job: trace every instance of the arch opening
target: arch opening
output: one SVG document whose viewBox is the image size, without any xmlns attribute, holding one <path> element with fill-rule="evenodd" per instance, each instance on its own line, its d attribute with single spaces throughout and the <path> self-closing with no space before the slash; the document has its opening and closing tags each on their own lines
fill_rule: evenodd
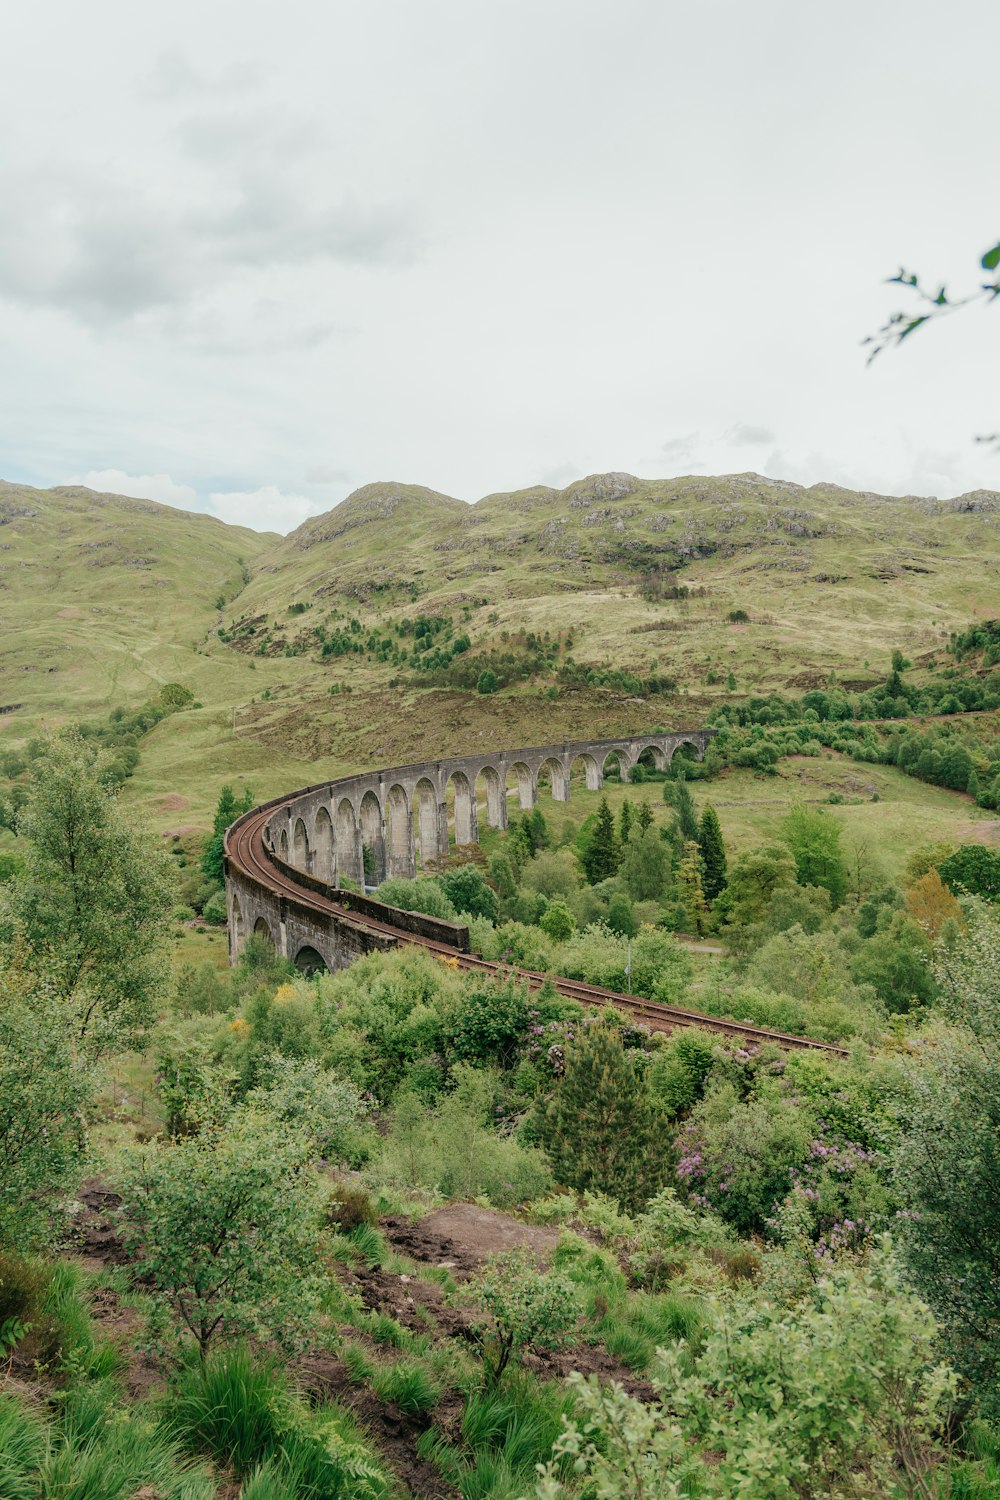
<svg viewBox="0 0 1000 1500">
<path fill-rule="evenodd" d="M 581 752 L 573 758 L 570 768 L 570 779 L 571 785 L 579 785 L 590 791 L 600 790 L 603 782 L 602 770 L 594 756 L 587 753 Z"/>
<path fill-rule="evenodd" d="M 414 873 L 414 851 L 413 834 L 409 801 L 405 788 L 397 783 L 389 788 L 386 804 L 387 845 L 388 873 L 390 877 L 412 877 Z"/>
<path fill-rule="evenodd" d="M 625 783 L 629 780 L 627 756 L 622 752 L 612 750 L 605 756 L 602 768 L 602 776 L 604 781 Z"/>
<path fill-rule="evenodd" d="M 703 759 L 703 749 L 692 740 L 684 739 L 674 745 L 667 761 L 668 774 L 677 777 L 684 775 L 687 766 Z"/>
<path fill-rule="evenodd" d="M 453 821 L 454 841 L 457 847 L 478 842 L 478 830 L 475 805 L 471 787 L 467 776 L 461 771 L 455 771 L 450 776 L 446 790 L 446 797 L 450 796 L 453 808 Z"/>
<path fill-rule="evenodd" d="M 287 862 L 289 858 L 289 840 L 287 828 L 283 827 L 280 832 L 279 839 L 279 853 L 281 858 Z"/>
<path fill-rule="evenodd" d="M 335 832 L 336 864 L 338 879 L 347 879 L 353 882 L 361 882 L 363 878 L 363 868 L 358 827 L 354 807 L 349 798 L 343 797 L 338 805 L 336 815 Z"/>
<path fill-rule="evenodd" d="M 377 886 L 386 876 L 385 841 L 381 803 L 374 791 L 368 789 L 361 801 L 360 814 L 363 868 L 365 886 Z"/>
<path fill-rule="evenodd" d="M 321 879 L 332 883 L 334 876 L 334 839 L 332 819 L 329 811 L 324 805 L 317 810 L 314 826 L 314 871 Z"/>
<path fill-rule="evenodd" d="M 666 754 L 657 746 L 648 743 L 639 753 L 631 770 L 630 779 L 636 782 L 664 779 L 668 764 Z"/>
<path fill-rule="evenodd" d="M 292 842 L 293 856 L 293 864 L 307 873 L 311 872 L 311 856 L 308 835 L 304 820 L 299 816 L 294 825 Z"/>
<path fill-rule="evenodd" d="M 537 776 L 537 783 L 539 790 L 548 781 L 553 801 L 567 801 L 569 797 L 569 791 L 565 771 L 561 762 L 556 757 L 548 757 L 539 768 Z"/>
<path fill-rule="evenodd" d="M 418 853 L 420 866 L 426 869 L 435 861 L 438 855 L 437 822 L 437 795 L 433 784 L 426 778 L 421 778 L 415 785 L 413 795 L 413 818 L 415 847 Z"/>
<path fill-rule="evenodd" d="M 517 799 L 517 804 L 522 811 L 529 811 L 534 807 L 536 799 L 536 783 L 529 767 L 524 761 L 517 761 L 509 767 L 506 779 L 506 794 L 508 805 L 512 797 Z"/>
<path fill-rule="evenodd" d="M 254 924 L 253 933 L 254 938 L 261 940 L 269 945 L 272 949 L 276 949 L 276 945 L 273 933 L 270 925 L 266 918 L 262 916 L 257 918 Z"/>
<path fill-rule="evenodd" d="M 506 788 L 498 770 L 492 766 L 484 766 L 477 775 L 474 792 L 477 808 L 484 805 L 487 823 L 490 828 L 504 829 L 507 825 L 507 803 Z"/>
<path fill-rule="evenodd" d="M 237 958 L 242 950 L 245 937 L 245 928 L 241 906 L 238 896 L 234 890 L 231 905 L 233 939 L 232 944 L 232 957 Z"/>
<path fill-rule="evenodd" d="M 317 974 L 329 972 L 329 967 L 321 954 L 313 947 L 309 945 L 303 945 L 298 951 L 295 957 L 294 962 L 296 969 L 303 974 L 310 977 Z"/>
</svg>

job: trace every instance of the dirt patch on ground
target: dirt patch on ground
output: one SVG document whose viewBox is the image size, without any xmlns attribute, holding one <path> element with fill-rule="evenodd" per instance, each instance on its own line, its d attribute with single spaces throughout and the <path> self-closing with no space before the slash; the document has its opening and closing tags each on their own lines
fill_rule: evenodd
<svg viewBox="0 0 1000 1500">
<path fill-rule="evenodd" d="M 156 802 L 157 809 L 165 812 L 186 810 L 191 805 L 189 800 L 180 794 L 173 792 L 160 796 Z"/>
<path fill-rule="evenodd" d="M 296 1361 L 292 1373 L 312 1401 L 334 1401 L 350 1410 L 407 1492 L 424 1500 L 450 1500 L 458 1493 L 448 1485 L 434 1465 L 418 1456 L 416 1450 L 418 1439 L 432 1421 L 432 1414 L 416 1415 L 407 1414 L 394 1404 L 382 1402 L 370 1389 L 352 1384 L 342 1360 L 324 1351 L 313 1351 L 303 1355 Z"/>
<path fill-rule="evenodd" d="M 392 1217 L 381 1220 L 381 1226 L 394 1246 L 415 1259 L 448 1268 L 460 1274 L 475 1271 L 490 1254 L 523 1247 L 533 1252 L 540 1264 L 546 1264 L 559 1239 L 559 1229 L 524 1224 L 500 1212 L 470 1204 L 455 1204 L 435 1211 L 417 1222 L 401 1217 Z"/>
<path fill-rule="evenodd" d="M 121 1196 L 93 1178 L 83 1183 L 77 1196 L 80 1207 L 73 1220 L 71 1247 L 76 1259 L 88 1270 L 99 1273 L 108 1268 L 127 1264 L 128 1258 L 117 1232 L 112 1216 L 121 1203 Z"/>
<path fill-rule="evenodd" d="M 123 1377 L 126 1390 L 131 1401 L 141 1401 L 165 1386 L 165 1372 L 149 1354 L 136 1347 L 143 1327 L 143 1319 L 136 1309 L 124 1305 L 118 1293 L 109 1288 L 102 1287 L 95 1290 L 90 1300 L 90 1313 L 104 1336 L 118 1346 L 125 1361 Z"/>
<path fill-rule="evenodd" d="M 971 820 L 956 825 L 955 833 L 960 843 L 977 843 L 991 846 L 1000 845 L 1000 819 L 994 820 Z"/>
</svg>

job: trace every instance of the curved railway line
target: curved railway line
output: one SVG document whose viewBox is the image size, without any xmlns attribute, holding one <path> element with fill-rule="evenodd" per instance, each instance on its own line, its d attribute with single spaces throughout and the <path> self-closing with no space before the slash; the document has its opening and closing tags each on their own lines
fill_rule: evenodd
<svg viewBox="0 0 1000 1500">
<path fill-rule="evenodd" d="M 846 1050 L 829 1043 L 702 1014 L 698 1012 L 616 992 L 579 981 L 491 961 L 354 910 L 293 879 L 286 864 L 279 866 L 272 857 L 264 832 L 277 811 L 292 804 L 303 795 L 301 791 L 248 812 L 231 826 L 224 837 L 227 861 L 276 896 L 291 898 L 299 905 L 368 934 L 377 934 L 395 943 L 412 944 L 425 949 L 462 970 L 512 978 L 535 990 L 549 978 L 559 993 L 585 1005 L 613 1007 L 625 1011 L 652 1030 L 671 1032 L 682 1026 L 697 1026 L 753 1044 L 771 1042 L 787 1049 L 810 1050 L 845 1056 Z"/>
</svg>

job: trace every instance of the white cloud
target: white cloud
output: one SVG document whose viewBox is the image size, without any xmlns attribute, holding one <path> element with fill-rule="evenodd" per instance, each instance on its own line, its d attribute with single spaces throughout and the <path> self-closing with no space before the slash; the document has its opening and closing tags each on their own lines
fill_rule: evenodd
<svg viewBox="0 0 1000 1500">
<path fill-rule="evenodd" d="M 210 512 L 228 523 L 262 531 L 289 532 L 309 517 L 322 512 L 323 506 L 304 496 L 284 493 L 275 486 L 269 485 L 250 491 L 212 492 L 209 497 Z"/>
<path fill-rule="evenodd" d="M 737 446 L 747 446 L 770 445 L 775 443 L 776 439 L 774 432 L 766 426 L 743 423 L 739 423 L 729 428 L 724 435 L 724 441 Z"/>
<path fill-rule="evenodd" d="M 188 485 L 177 482 L 167 473 L 132 475 L 121 469 L 90 470 L 81 477 L 75 477 L 65 482 L 74 485 L 79 484 L 99 492 L 151 500 L 182 509 L 195 510 L 200 509 L 196 491 Z"/>
</svg>

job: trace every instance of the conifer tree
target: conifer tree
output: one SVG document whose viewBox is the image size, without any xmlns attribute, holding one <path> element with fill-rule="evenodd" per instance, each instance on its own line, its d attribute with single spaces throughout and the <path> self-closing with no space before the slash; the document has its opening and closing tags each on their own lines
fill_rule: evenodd
<svg viewBox="0 0 1000 1500">
<path fill-rule="evenodd" d="M 710 902 L 714 901 L 727 884 L 727 861 L 720 823 L 712 804 L 707 804 L 699 824 L 698 841 L 703 867 L 702 883 L 705 897 Z"/>
<path fill-rule="evenodd" d="M 612 1022 L 604 1018 L 580 1029 L 577 1037 L 567 1048 L 564 1073 L 547 1102 L 540 1101 L 534 1118 L 537 1134 L 552 1163 L 557 1181 L 570 1188 L 599 1191 L 614 1197 L 629 1211 L 638 1208 L 661 1184 L 667 1164 L 662 1125 L 650 1100 L 641 1051 L 625 1048 L 619 1032 Z"/>
<path fill-rule="evenodd" d="M 637 814 L 637 822 L 640 830 L 644 832 L 648 830 L 654 821 L 653 817 L 653 813 L 648 801 L 643 801 L 639 806 Z"/>
<path fill-rule="evenodd" d="M 681 777 L 675 784 L 673 801 L 681 834 L 685 841 L 697 841 L 699 832 L 697 819 L 692 798 L 685 780 Z"/>
<path fill-rule="evenodd" d="M 704 933 L 708 914 L 704 891 L 701 853 L 697 841 L 687 840 L 684 844 L 681 858 L 677 872 L 677 885 L 681 901 L 692 929 L 699 936 Z"/>
<path fill-rule="evenodd" d="M 582 860 L 589 883 L 596 884 L 611 877 L 617 872 L 620 857 L 613 816 L 606 798 L 602 798 L 597 815 L 596 824 Z"/>
<path fill-rule="evenodd" d="M 255 803 L 252 788 L 245 787 L 242 798 L 237 798 L 231 785 L 225 784 L 221 790 L 213 822 L 213 831 L 204 849 L 200 862 L 203 873 L 211 880 L 221 884 L 224 876 L 223 863 L 223 841 L 225 832 L 235 819 L 251 809 Z"/>
<path fill-rule="evenodd" d="M 626 799 L 623 803 L 620 811 L 619 828 L 619 835 L 621 846 L 627 844 L 633 825 L 633 811 L 631 803 Z"/>
</svg>

